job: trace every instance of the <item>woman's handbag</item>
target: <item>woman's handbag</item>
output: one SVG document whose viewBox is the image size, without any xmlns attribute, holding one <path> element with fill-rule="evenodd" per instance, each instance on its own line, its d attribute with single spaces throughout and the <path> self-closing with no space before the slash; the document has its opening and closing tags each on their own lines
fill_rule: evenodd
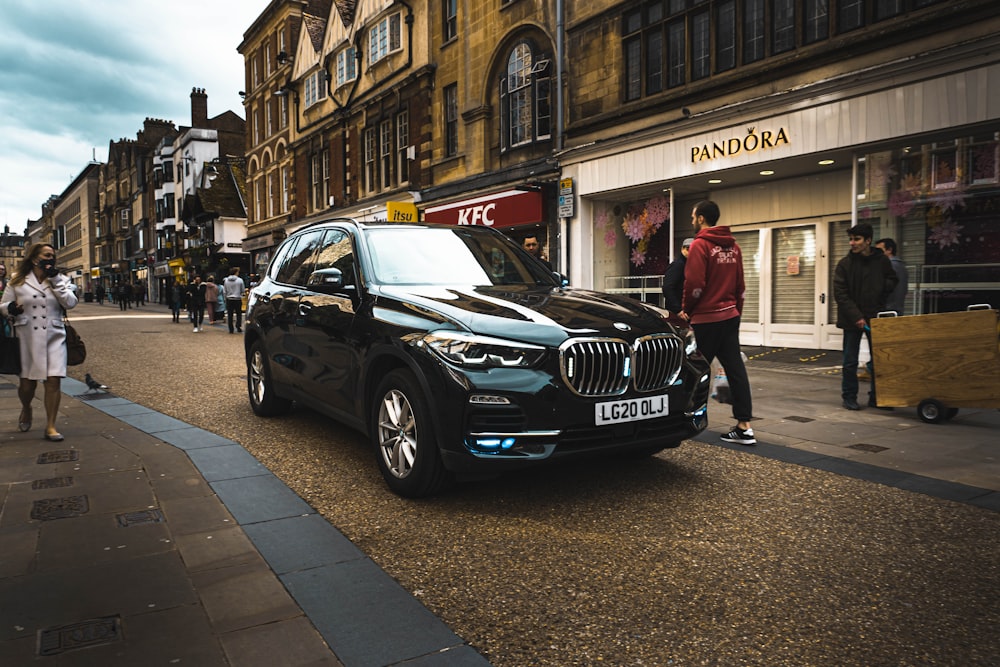
<svg viewBox="0 0 1000 667">
<path fill-rule="evenodd" d="M 67 353 L 67 366 L 75 366 L 84 363 L 87 354 L 85 344 L 76 331 L 67 321 L 65 326 Z"/>
<path fill-rule="evenodd" d="M 75 366 L 84 363 L 87 354 L 85 344 L 82 339 L 68 320 L 68 316 L 64 310 L 65 339 L 67 350 L 67 366 Z"/>
<path fill-rule="evenodd" d="M 19 375 L 22 369 L 19 342 L 16 334 L 11 326 L 12 335 L 8 336 L 4 335 L 0 337 L 0 374 Z"/>
</svg>

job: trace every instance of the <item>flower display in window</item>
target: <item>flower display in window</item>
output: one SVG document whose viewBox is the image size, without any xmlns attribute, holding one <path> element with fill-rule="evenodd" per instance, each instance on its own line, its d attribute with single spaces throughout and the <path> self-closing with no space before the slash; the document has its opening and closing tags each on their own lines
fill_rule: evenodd
<svg viewBox="0 0 1000 667">
<path fill-rule="evenodd" d="M 647 254 L 650 240 L 669 217 L 669 203 L 664 197 L 660 196 L 649 200 L 644 204 L 636 204 L 630 207 L 622 222 L 622 228 L 626 236 L 634 245 L 630 254 L 630 260 L 632 264 L 638 267 L 646 264 Z"/>
</svg>

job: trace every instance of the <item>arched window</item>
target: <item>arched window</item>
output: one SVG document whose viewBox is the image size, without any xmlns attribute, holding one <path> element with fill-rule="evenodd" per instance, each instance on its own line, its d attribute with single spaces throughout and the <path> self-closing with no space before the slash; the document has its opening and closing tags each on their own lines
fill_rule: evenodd
<svg viewBox="0 0 1000 667">
<path fill-rule="evenodd" d="M 529 42 L 519 42 L 512 50 L 508 56 L 505 70 L 500 80 L 501 122 L 501 148 L 503 151 L 551 138 L 551 116 L 549 60 L 538 55 Z"/>
</svg>

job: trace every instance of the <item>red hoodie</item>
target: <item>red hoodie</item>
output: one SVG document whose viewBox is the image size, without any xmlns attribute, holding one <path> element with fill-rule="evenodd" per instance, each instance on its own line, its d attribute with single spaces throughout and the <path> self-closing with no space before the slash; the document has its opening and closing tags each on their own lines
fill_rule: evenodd
<svg viewBox="0 0 1000 667">
<path fill-rule="evenodd" d="M 723 321 L 740 316 L 744 305 L 745 286 L 741 251 L 727 225 L 701 228 L 690 247 L 685 270 L 683 309 L 689 316 L 691 324 L 699 324 Z"/>
</svg>

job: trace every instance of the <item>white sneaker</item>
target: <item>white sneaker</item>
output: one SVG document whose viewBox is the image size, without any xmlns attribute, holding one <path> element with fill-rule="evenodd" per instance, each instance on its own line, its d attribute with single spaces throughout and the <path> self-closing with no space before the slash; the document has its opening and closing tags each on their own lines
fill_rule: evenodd
<svg viewBox="0 0 1000 667">
<path fill-rule="evenodd" d="M 193 329 L 193 333 L 197 333 L 199 331 L 198 327 L 194 327 Z"/>
</svg>

